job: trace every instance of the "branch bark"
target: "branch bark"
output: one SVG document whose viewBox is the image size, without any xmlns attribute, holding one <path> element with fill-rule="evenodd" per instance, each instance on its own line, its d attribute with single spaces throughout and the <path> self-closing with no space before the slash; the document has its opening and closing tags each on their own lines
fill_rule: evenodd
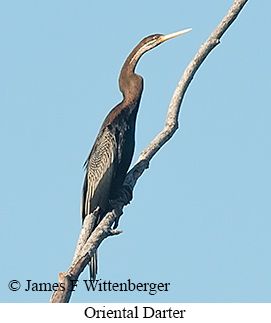
<svg viewBox="0 0 271 323">
<path fill-rule="evenodd" d="M 131 199 L 131 194 L 139 178 L 148 167 L 151 159 L 174 134 L 178 128 L 178 118 L 181 106 L 185 93 L 195 74 L 210 52 L 220 43 L 220 39 L 236 18 L 248 0 L 235 0 L 232 6 L 226 15 L 212 33 L 205 43 L 201 45 L 200 49 L 185 70 L 177 86 L 170 103 L 164 128 L 153 140 L 140 155 L 136 163 L 126 176 L 123 187 L 123 196 L 114 202 L 114 209 L 106 215 L 90 236 L 89 232 L 97 211 L 96 210 L 85 218 L 71 266 L 66 273 L 59 274 L 59 287 L 52 295 L 50 302 L 55 303 L 60 303 L 69 302 L 73 289 L 73 282 L 77 280 L 79 276 L 86 266 L 103 240 L 109 236 L 115 235 L 121 233 L 122 231 L 111 229 L 112 225 L 117 222 L 122 213 L 123 207 L 129 203 Z"/>
</svg>

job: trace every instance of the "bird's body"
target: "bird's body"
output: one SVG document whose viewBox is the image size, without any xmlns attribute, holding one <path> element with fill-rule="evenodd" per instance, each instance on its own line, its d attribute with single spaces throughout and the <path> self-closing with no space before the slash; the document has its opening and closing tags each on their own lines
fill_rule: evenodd
<svg viewBox="0 0 271 323">
<path fill-rule="evenodd" d="M 130 102 L 125 100 L 112 109 L 103 122 L 92 149 L 85 163 L 86 169 L 86 174 L 83 188 L 82 205 L 82 220 L 88 214 L 92 212 L 99 206 L 101 210 L 105 212 L 110 209 L 109 201 L 117 197 L 117 195 L 122 186 L 125 176 L 130 165 L 134 150 L 135 136 L 135 126 L 136 116 L 138 111 L 143 84 L 142 85 L 137 99 Z"/>
<path fill-rule="evenodd" d="M 134 72 L 136 65 L 141 56 L 147 51 L 155 47 L 164 41 L 173 37 L 180 35 L 190 30 L 188 30 L 164 36 L 159 34 L 149 36 L 145 38 L 135 47 L 126 60 L 122 68 L 119 79 L 119 86 L 123 96 L 123 101 L 109 112 L 102 125 L 89 155 L 85 163 L 86 173 L 82 193 L 81 215 L 83 220 L 87 215 L 91 213 L 98 207 L 100 208 L 92 232 L 106 213 L 112 209 L 110 202 L 118 197 L 133 156 L 135 143 L 135 128 L 136 118 L 143 89 L 143 78 Z M 90 263 L 90 271 L 91 279 L 95 279 L 97 268 L 97 254 L 94 255 Z"/>
</svg>

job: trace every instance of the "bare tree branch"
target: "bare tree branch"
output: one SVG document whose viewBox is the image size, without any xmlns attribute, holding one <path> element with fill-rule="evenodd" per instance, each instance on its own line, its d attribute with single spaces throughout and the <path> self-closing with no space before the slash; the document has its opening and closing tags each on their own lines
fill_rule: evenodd
<svg viewBox="0 0 271 323">
<path fill-rule="evenodd" d="M 86 266 L 103 240 L 109 236 L 115 235 L 123 232 L 111 229 L 112 225 L 117 222 L 122 213 L 123 207 L 129 203 L 132 198 L 132 192 L 138 179 L 148 167 L 150 161 L 159 150 L 174 134 L 178 128 L 178 118 L 180 111 L 180 107 L 187 89 L 198 69 L 211 51 L 220 43 L 220 39 L 236 18 L 248 0 L 235 0 L 231 8 L 221 22 L 215 29 L 207 40 L 200 48 L 196 55 L 187 67 L 182 77 L 179 82 L 171 100 L 164 129 L 159 133 L 141 154 L 139 158 L 127 175 L 123 187 L 123 196 L 114 202 L 114 209 L 106 215 L 90 236 L 90 234 L 96 214 L 96 210 L 85 218 L 73 260 L 71 266 L 66 273 L 59 273 L 59 282 L 64 288 L 58 288 L 52 295 L 50 302 L 69 302 L 73 289 L 73 281 L 77 280 L 79 276 Z"/>
</svg>

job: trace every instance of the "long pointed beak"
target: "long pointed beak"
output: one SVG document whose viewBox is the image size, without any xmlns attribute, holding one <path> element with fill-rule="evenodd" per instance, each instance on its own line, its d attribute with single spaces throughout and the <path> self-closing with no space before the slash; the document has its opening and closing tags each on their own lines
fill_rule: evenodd
<svg viewBox="0 0 271 323">
<path fill-rule="evenodd" d="M 161 43 L 169 39 L 182 35 L 192 30 L 192 28 L 188 28 L 190 29 L 187 29 L 176 32 L 165 35 L 159 36 L 161 37 L 159 39 Z"/>
</svg>

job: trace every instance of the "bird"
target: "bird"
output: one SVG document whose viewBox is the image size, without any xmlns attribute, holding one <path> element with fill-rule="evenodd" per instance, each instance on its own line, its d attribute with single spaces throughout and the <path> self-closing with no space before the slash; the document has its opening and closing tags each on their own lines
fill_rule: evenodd
<svg viewBox="0 0 271 323">
<path fill-rule="evenodd" d="M 135 72 L 136 65 L 143 54 L 161 44 L 167 40 L 186 33 L 192 29 L 191 28 L 164 35 L 162 34 L 156 34 L 145 37 L 131 52 L 124 63 L 119 76 L 119 88 L 122 93 L 123 97 L 122 101 L 113 108 L 108 114 L 104 120 L 91 150 L 84 164 L 85 174 L 82 191 L 81 210 L 82 222 L 87 215 L 91 213 L 99 207 L 98 215 L 95 220 L 91 234 L 108 211 L 112 210 L 112 203 L 121 193 L 122 186 L 133 156 L 135 144 L 135 131 L 136 119 L 143 89 L 143 78 Z M 90 260 L 90 279 L 95 280 L 97 273 L 97 251 Z"/>
</svg>

